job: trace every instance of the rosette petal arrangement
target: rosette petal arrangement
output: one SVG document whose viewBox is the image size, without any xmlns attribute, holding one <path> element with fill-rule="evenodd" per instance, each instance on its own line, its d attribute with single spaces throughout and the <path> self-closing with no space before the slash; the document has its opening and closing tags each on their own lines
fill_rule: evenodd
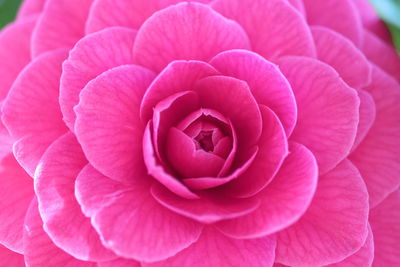
<svg viewBox="0 0 400 267">
<path fill-rule="evenodd" d="M 0 33 L 1 160 L 0 193 L 0 266 L 30 266 L 34 267 L 73 266 L 125 267 L 132 266 L 254 267 L 259 266 L 398 266 L 400 261 L 400 212 L 400 60 L 391 44 L 389 33 L 365 0 L 201 0 L 195 1 L 165 0 L 25 0 L 15 21 Z"/>
</svg>

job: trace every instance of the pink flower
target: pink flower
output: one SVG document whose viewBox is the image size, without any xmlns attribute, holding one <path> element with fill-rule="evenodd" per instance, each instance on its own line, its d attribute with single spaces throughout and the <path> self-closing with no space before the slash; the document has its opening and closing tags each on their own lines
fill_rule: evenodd
<svg viewBox="0 0 400 267">
<path fill-rule="evenodd" d="M 109 267 L 138 266 L 372 266 L 397 266 L 400 262 L 400 252 L 396 246 L 400 243 L 400 119 L 400 61 L 391 44 L 387 30 L 365 0 L 201 0 L 188 2 L 177 0 L 25 0 L 17 20 L 2 31 L 0 37 L 0 96 L 2 100 L 0 202 L 0 266 L 90 266 Z"/>
</svg>

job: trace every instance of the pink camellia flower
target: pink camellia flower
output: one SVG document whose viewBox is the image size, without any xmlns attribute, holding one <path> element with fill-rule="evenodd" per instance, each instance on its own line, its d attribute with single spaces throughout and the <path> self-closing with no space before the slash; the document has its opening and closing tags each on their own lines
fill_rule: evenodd
<svg viewBox="0 0 400 267">
<path fill-rule="evenodd" d="M 123 267 L 128 266 L 250 267 L 263 266 L 400 266 L 400 84 L 400 60 L 391 44 L 388 32 L 365 0 L 194 0 L 25 0 L 16 21 L 4 29 L 0 36 L 1 157 L 0 194 L 0 266 L 30 266 L 34 267 L 73 266 Z"/>
</svg>

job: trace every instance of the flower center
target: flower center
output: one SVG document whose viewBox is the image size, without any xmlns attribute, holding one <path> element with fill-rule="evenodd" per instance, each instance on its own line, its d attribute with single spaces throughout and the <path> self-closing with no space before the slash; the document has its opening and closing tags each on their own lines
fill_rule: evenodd
<svg viewBox="0 0 400 267">
<path fill-rule="evenodd" d="M 196 149 L 202 149 L 207 152 L 214 151 L 214 144 L 212 139 L 213 131 L 211 130 L 205 131 L 203 130 L 193 139 L 198 142 L 196 142 Z"/>
</svg>

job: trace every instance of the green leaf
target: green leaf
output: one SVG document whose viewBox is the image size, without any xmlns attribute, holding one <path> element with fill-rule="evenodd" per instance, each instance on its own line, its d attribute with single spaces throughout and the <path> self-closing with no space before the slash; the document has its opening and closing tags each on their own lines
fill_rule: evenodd
<svg viewBox="0 0 400 267">
<path fill-rule="evenodd" d="M 0 29 L 2 28 L 10 22 L 14 20 L 19 6 L 22 0 L 0 0 Z"/>
<path fill-rule="evenodd" d="M 393 42 L 398 52 L 399 51 L 400 53 L 400 28 L 390 24 L 388 24 L 389 29 L 392 35 Z"/>
</svg>

